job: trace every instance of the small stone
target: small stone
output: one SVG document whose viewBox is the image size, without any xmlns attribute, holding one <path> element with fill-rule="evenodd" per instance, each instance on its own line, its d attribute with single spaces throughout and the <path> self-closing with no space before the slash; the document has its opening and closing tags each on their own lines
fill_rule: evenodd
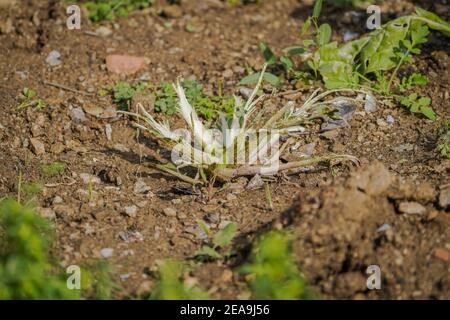
<svg viewBox="0 0 450 320">
<path fill-rule="evenodd" d="M 444 188 L 440 191 L 439 198 L 439 206 L 444 209 L 450 206 L 450 187 L 446 187 L 448 188 Z"/>
<path fill-rule="evenodd" d="M 182 9 L 177 5 L 171 5 L 164 7 L 162 13 L 165 17 L 172 19 L 176 18 L 180 18 L 183 14 Z"/>
<path fill-rule="evenodd" d="M 171 200 L 172 204 L 177 205 L 178 205 L 182 204 L 182 200 L 178 198 L 174 199 Z"/>
<path fill-rule="evenodd" d="M 431 221 L 437 218 L 439 214 L 439 211 L 435 210 L 434 210 L 430 212 L 427 217 L 427 221 Z"/>
<path fill-rule="evenodd" d="M 446 262 L 448 262 L 450 259 L 450 252 L 448 250 L 441 248 L 437 248 L 434 253 L 435 257 Z"/>
<path fill-rule="evenodd" d="M 95 33 L 100 36 L 102 37 L 106 37 L 110 36 L 113 32 L 112 30 L 107 27 L 103 26 L 102 26 L 97 29 L 96 29 Z"/>
<path fill-rule="evenodd" d="M 46 59 L 46 63 L 51 66 L 57 66 L 61 64 L 62 63 L 60 59 L 61 55 L 58 51 L 55 50 L 50 52 Z"/>
<path fill-rule="evenodd" d="M 143 194 L 149 192 L 151 188 L 141 179 L 138 179 L 134 186 L 133 190 L 135 194 Z"/>
<path fill-rule="evenodd" d="M 99 177 L 86 173 L 80 173 L 79 175 L 84 184 L 99 184 L 101 181 Z"/>
<path fill-rule="evenodd" d="M 395 147 L 394 146 L 393 151 L 401 153 L 406 152 L 413 151 L 414 149 L 414 145 L 412 144 L 402 144 Z"/>
<path fill-rule="evenodd" d="M 426 208 L 420 204 L 416 202 L 401 202 L 399 206 L 399 211 L 402 213 L 413 215 L 420 215 L 425 213 L 426 212 Z"/>
<path fill-rule="evenodd" d="M 100 116 L 103 112 L 104 110 L 96 104 L 90 103 L 86 103 L 88 104 L 83 105 L 83 109 L 86 113 L 95 117 L 96 117 Z"/>
<path fill-rule="evenodd" d="M 84 112 L 82 108 L 78 107 L 73 107 L 71 111 L 71 117 L 74 122 L 83 122 L 87 121 L 87 119 Z"/>
<path fill-rule="evenodd" d="M 239 89 L 239 93 L 247 100 L 249 99 L 253 91 L 252 89 L 244 87 L 243 87 Z"/>
<path fill-rule="evenodd" d="M 391 229 L 392 228 L 391 225 L 385 223 L 376 230 L 377 233 L 381 233 L 386 232 L 386 231 Z"/>
<path fill-rule="evenodd" d="M 369 113 L 373 113 L 377 111 L 378 111 L 377 101 L 375 97 L 371 94 L 367 94 L 366 97 L 366 102 L 364 106 L 365 111 Z"/>
<path fill-rule="evenodd" d="M 377 125 L 381 127 L 386 127 L 388 125 L 386 121 L 385 120 L 380 118 L 381 119 L 377 119 Z"/>
<path fill-rule="evenodd" d="M 114 250 L 111 248 L 104 248 L 100 250 L 100 253 L 103 258 L 109 258 L 113 256 Z"/>
<path fill-rule="evenodd" d="M 390 125 L 394 124 L 395 122 L 395 120 L 393 116 L 389 115 L 386 117 L 386 122 Z"/>
<path fill-rule="evenodd" d="M 178 219 L 183 220 L 187 218 L 187 216 L 185 212 L 183 211 L 178 211 L 177 216 Z"/>
<path fill-rule="evenodd" d="M 177 215 L 177 211 L 173 208 L 167 207 L 169 208 L 165 208 L 163 211 L 164 214 L 169 217 L 176 217 Z"/>
<path fill-rule="evenodd" d="M 105 127 L 105 134 L 108 140 L 111 141 L 112 139 L 112 126 L 110 124 L 106 124 Z"/>
<path fill-rule="evenodd" d="M 128 206 L 124 208 L 124 212 L 127 216 L 131 217 L 135 217 L 137 213 L 138 208 L 136 207 L 138 206 L 133 205 L 132 206 Z"/>
<path fill-rule="evenodd" d="M 144 67 L 145 63 L 145 59 L 142 57 L 138 57 L 126 55 L 108 55 L 106 58 L 106 64 L 108 71 L 113 73 L 127 75 L 131 75 L 137 72 Z"/>
<path fill-rule="evenodd" d="M 57 195 L 53 198 L 52 203 L 54 205 L 63 203 L 63 199 L 59 196 Z"/>
<path fill-rule="evenodd" d="M 113 147 L 114 150 L 117 151 L 124 153 L 126 153 L 130 152 L 130 149 L 124 145 L 122 144 L 115 144 Z"/>
<path fill-rule="evenodd" d="M 230 69 L 228 69 L 223 72 L 223 77 L 225 78 L 229 78 L 233 77 L 233 71 Z"/>
<path fill-rule="evenodd" d="M 208 238 L 208 236 L 203 230 L 200 226 L 196 225 L 194 226 L 190 226 L 186 227 L 184 231 L 187 233 L 194 235 L 197 239 L 202 240 L 204 240 Z"/>
<path fill-rule="evenodd" d="M 246 187 L 246 189 L 251 190 L 253 190 L 261 188 L 264 186 L 264 182 L 259 174 L 256 174 L 248 183 Z"/>
<path fill-rule="evenodd" d="M 43 143 L 38 139 L 34 138 L 31 138 L 30 141 L 31 145 L 31 149 L 37 156 L 45 154 L 45 147 Z"/>
</svg>

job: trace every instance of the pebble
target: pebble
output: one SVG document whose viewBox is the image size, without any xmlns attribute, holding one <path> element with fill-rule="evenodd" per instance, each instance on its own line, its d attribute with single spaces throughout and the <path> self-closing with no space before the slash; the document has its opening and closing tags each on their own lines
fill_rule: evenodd
<svg viewBox="0 0 450 320">
<path fill-rule="evenodd" d="M 138 179 L 134 186 L 133 190 L 135 194 L 143 194 L 148 192 L 152 189 L 141 179 Z"/>
<path fill-rule="evenodd" d="M 377 101 L 375 97 L 371 94 L 367 94 L 366 97 L 366 102 L 364 106 L 365 111 L 369 113 L 373 113 L 377 111 L 378 111 Z"/>
<path fill-rule="evenodd" d="M 102 26 L 97 29 L 96 29 L 95 33 L 100 36 L 103 37 L 107 37 L 111 35 L 112 35 L 113 31 L 107 27 L 103 26 Z"/>
<path fill-rule="evenodd" d="M 223 77 L 226 78 L 232 78 L 233 76 L 233 71 L 230 69 L 228 69 L 223 72 Z"/>
<path fill-rule="evenodd" d="M 88 183 L 94 184 L 98 184 L 101 182 L 100 178 L 91 174 L 87 173 L 80 173 L 79 176 L 85 185 L 86 184 L 90 184 Z"/>
<path fill-rule="evenodd" d="M 434 253 L 435 257 L 446 262 L 448 262 L 450 259 L 450 252 L 445 249 L 441 248 L 437 248 Z"/>
<path fill-rule="evenodd" d="M 106 58 L 106 64 L 108 71 L 113 73 L 125 75 L 130 75 L 134 74 L 144 67 L 145 63 L 145 58 L 126 55 L 108 55 Z"/>
<path fill-rule="evenodd" d="M 137 213 L 138 208 L 136 207 L 138 206 L 133 205 L 132 206 L 128 206 L 124 208 L 124 212 L 127 216 L 131 217 L 135 217 Z"/>
<path fill-rule="evenodd" d="M 425 213 L 426 212 L 426 208 L 420 204 L 416 202 L 403 202 L 399 204 L 399 211 L 402 213 L 414 215 L 420 215 Z"/>
<path fill-rule="evenodd" d="M 115 251 L 111 248 L 104 248 L 100 250 L 100 253 L 103 258 L 109 258 L 113 256 L 113 253 Z"/>
<path fill-rule="evenodd" d="M 243 87 L 239 89 L 240 94 L 246 99 L 249 99 L 253 91 L 252 89 L 244 87 Z"/>
<path fill-rule="evenodd" d="M 105 133 L 108 140 L 111 141 L 112 139 L 112 126 L 110 124 L 106 124 L 105 127 Z"/>
<path fill-rule="evenodd" d="M 57 66 L 61 64 L 62 63 L 60 59 L 61 55 L 58 51 L 54 50 L 49 53 L 45 61 L 46 61 L 47 64 L 53 67 L 53 66 Z"/>
<path fill-rule="evenodd" d="M 181 10 L 180 6 L 176 5 L 171 5 L 164 7 L 162 12 L 165 17 L 172 19 L 176 18 L 180 18 L 183 14 L 182 10 Z"/>
<path fill-rule="evenodd" d="M 172 199 L 171 202 L 172 204 L 177 205 L 182 204 L 182 200 L 178 198 L 174 199 Z"/>
<path fill-rule="evenodd" d="M 71 117 L 73 121 L 78 122 L 83 122 L 87 121 L 87 119 L 84 112 L 82 108 L 78 107 L 73 107 L 71 111 Z"/>
<path fill-rule="evenodd" d="M 52 201 L 53 206 L 54 205 L 63 203 L 63 199 L 59 196 L 58 195 L 54 197 Z"/>
<path fill-rule="evenodd" d="M 96 104 L 90 103 L 86 103 L 88 104 L 83 105 L 83 108 L 84 112 L 95 117 L 96 117 L 100 116 L 103 112 L 104 110 Z"/>
<path fill-rule="evenodd" d="M 386 118 L 386 122 L 390 125 L 394 124 L 395 122 L 395 120 L 393 116 L 392 115 L 388 115 Z"/>
<path fill-rule="evenodd" d="M 386 127 L 388 124 L 385 120 L 380 118 L 381 119 L 377 119 L 377 125 L 381 127 Z"/>
<path fill-rule="evenodd" d="M 448 188 L 444 188 L 440 191 L 439 198 L 439 206 L 444 209 L 450 206 L 450 187 L 446 187 Z"/>
<path fill-rule="evenodd" d="M 253 190 L 261 188 L 264 186 L 264 182 L 260 175 L 258 174 L 256 174 L 248 183 L 246 187 L 246 189 L 251 190 Z"/>
<path fill-rule="evenodd" d="M 163 212 L 166 216 L 170 217 L 174 217 L 177 216 L 177 211 L 173 208 L 169 207 L 164 209 L 163 208 Z"/>
<path fill-rule="evenodd" d="M 376 232 L 379 233 L 386 232 L 386 231 L 391 229 L 392 228 L 390 224 L 384 223 L 386 224 L 384 224 L 377 229 Z"/>
<path fill-rule="evenodd" d="M 194 235 L 197 239 L 202 240 L 204 240 L 208 238 L 208 236 L 203 230 L 200 226 L 196 225 L 194 226 L 190 226 L 186 227 L 184 231 L 187 233 Z"/>
<path fill-rule="evenodd" d="M 34 138 L 31 138 L 30 141 L 31 145 L 31 149 L 37 156 L 45 154 L 45 147 L 43 143 L 38 139 Z"/>
</svg>

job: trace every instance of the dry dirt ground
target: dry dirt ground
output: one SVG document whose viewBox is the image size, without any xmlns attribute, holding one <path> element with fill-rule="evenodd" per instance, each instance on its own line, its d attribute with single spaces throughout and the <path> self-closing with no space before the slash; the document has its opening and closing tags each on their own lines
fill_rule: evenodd
<svg viewBox="0 0 450 320">
<path fill-rule="evenodd" d="M 397 299 L 448 299 L 450 290 L 450 267 L 448 255 L 450 248 L 450 214 L 439 205 L 439 195 L 448 197 L 450 161 L 439 156 L 435 150 L 444 120 L 449 118 L 449 76 L 450 68 L 448 39 L 433 33 L 421 56 L 408 68 L 429 75 L 429 84 L 418 91 L 432 98 L 438 121 L 434 122 L 420 118 L 395 105 L 380 101 L 378 111 L 372 114 L 359 109 L 349 125 L 323 136 L 313 135 L 305 137 L 305 143 L 316 143 L 315 154 L 344 153 L 359 157 L 362 168 L 338 166 L 298 175 L 272 184 L 274 208 L 268 211 L 264 190 L 246 190 L 244 180 L 208 199 L 201 195 L 184 192 L 188 186 L 143 164 L 147 156 L 156 154 L 156 145 L 147 134 L 137 135 L 129 119 L 111 112 L 111 98 L 98 95 L 101 90 L 121 80 L 132 80 L 143 76 L 152 82 L 173 81 L 179 76 L 196 79 L 212 91 L 217 90 L 218 80 L 222 80 L 226 91 L 236 91 L 247 66 L 258 68 L 264 63 L 258 48 L 259 41 L 267 41 L 277 53 L 284 47 L 299 42 L 299 31 L 303 21 L 310 14 L 312 1 L 266 1 L 260 5 L 226 7 L 215 1 L 183 1 L 180 12 L 169 19 L 156 14 L 162 3 L 149 10 L 134 13 L 128 18 L 105 24 L 114 31 L 108 38 L 86 34 L 99 28 L 84 17 L 81 30 L 69 31 L 65 25 L 65 3 L 57 1 L 23 1 L 15 6 L 0 9 L 0 197 L 17 194 L 19 172 L 25 181 L 39 181 L 46 186 L 34 200 L 41 213 L 54 221 L 57 231 L 57 241 L 53 253 L 64 265 L 79 264 L 94 258 L 102 258 L 101 249 L 113 248 L 113 255 L 108 259 L 115 269 L 115 277 L 120 286 L 116 298 L 135 297 L 146 293 L 154 282 L 152 275 L 156 260 L 169 257 L 184 260 L 190 259 L 205 239 L 196 222 L 203 218 L 215 231 L 229 220 L 238 223 L 237 258 L 200 265 L 190 276 L 216 298 L 238 298 L 246 289 L 244 277 L 230 271 L 247 259 L 250 245 L 257 235 L 271 228 L 286 228 L 294 234 L 294 253 L 311 286 L 324 298 Z M 326 8 L 322 19 L 332 23 L 336 40 L 341 38 L 346 30 L 364 32 L 364 16 L 353 15 L 350 8 L 342 9 Z M 109 73 L 105 67 L 105 57 L 113 53 L 143 56 L 147 61 L 145 68 L 134 76 L 123 77 Z M 14 111 L 20 103 L 20 93 L 24 87 L 33 88 L 48 105 L 42 110 L 28 109 L 21 112 Z M 40 177 L 39 165 L 57 160 L 66 161 L 68 168 L 63 176 L 49 179 Z M 382 290 L 371 291 L 366 288 L 366 267 L 379 264 L 382 274 Z M 411 10 L 413 3 L 406 1 L 386 1 L 383 8 L 387 18 Z M 421 5 L 449 20 L 449 7 L 441 1 L 422 1 Z M 62 64 L 56 67 L 47 66 L 45 59 L 52 50 L 60 51 Z M 407 201 L 420 208 L 416 214 L 401 213 L 400 209 Z M 304 87 L 296 102 L 304 101 L 314 88 Z M 45 82 L 57 83 L 79 91 L 78 93 L 49 86 Z M 186 32 L 186 24 L 196 24 L 197 33 Z M 271 102 L 273 109 L 287 101 L 281 98 Z M 113 128 L 110 140 L 104 131 L 109 124 Z M 42 143 L 45 150 L 36 151 L 35 143 Z M 387 116 L 393 117 L 394 123 L 387 123 Z M 125 210 L 136 205 L 136 212 Z M 283 90 L 293 89 L 288 84 Z"/>
</svg>

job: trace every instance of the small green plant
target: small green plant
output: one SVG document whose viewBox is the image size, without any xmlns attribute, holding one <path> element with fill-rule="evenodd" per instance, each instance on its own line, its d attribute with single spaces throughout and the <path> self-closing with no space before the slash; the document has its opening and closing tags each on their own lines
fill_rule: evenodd
<svg viewBox="0 0 450 320">
<path fill-rule="evenodd" d="M 417 93 L 413 93 L 405 97 L 401 100 L 401 105 L 407 108 L 410 112 L 415 113 L 419 113 L 423 115 L 429 119 L 434 121 L 436 118 L 436 116 L 433 110 L 430 106 L 432 100 L 428 97 L 419 97 Z"/>
<path fill-rule="evenodd" d="M 445 124 L 444 132 L 441 136 L 438 143 L 438 147 L 437 148 L 442 157 L 446 158 L 450 158 L 450 120 L 447 120 Z"/>
<path fill-rule="evenodd" d="M 37 96 L 37 92 L 29 88 L 25 87 L 22 91 L 23 101 L 15 110 L 19 111 L 23 110 L 29 107 L 33 107 L 38 110 L 44 109 L 46 105 L 45 103 L 42 99 L 38 99 Z"/>
<path fill-rule="evenodd" d="M 209 245 L 202 246 L 202 248 L 196 252 L 196 257 L 202 259 L 202 260 L 207 259 L 221 259 L 222 257 L 231 255 L 231 250 L 224 253 L 220 253 L 219 250 L 228 247 L 231 243 L 236 234 L 237 226 L 235 223 L 230 223 L 224 228 L 212 236 L 211 230 L 209 228 L 203 221 L 199 221 L 199 224 L 206 234 L 211 237 Z"/>
<path fill-rule="evenodd" d="M 49 178 L 54 177 L 62 174 L 66 169 L 66 163 L 65 163 L 61 161 L 57 161 L 47 164 L 42 164 L 40 169 L 42 177 Z"/>
<path fill-rule="evenodd" d="M 400 86 L 402 91 L 409 90 L 413 87 L 416 86 L 424 86 L 428 84 L 428 78 L 424 75 L 418 73 L 414 73 L 410 75 L 402 78 L 401 84 Z"/>
<path fill-rule="evenodd" d="M 92 0 L 84 3 L 84 5 L 89 12 L 89 17 L 91 21 L 96 22 L 100 22 L 104 20 L 113 20 L 119 17 L 124 17 L 128 16 L 130 12 L 137 10 L 146 8 L 150 6 L 154 3 L 154 0 Z"/>
<path fill-rule="evenodd" d="M 131 84 L 127 82 L 119 82 L 112 88 L 113 102 L 117 104 L 121 110 L 128 110 L 130 106 L 130 103 L 134 96 L 142 92 L 146 89 L 147 85 L 144 83 Z"/>
<path fill-rule="evenodd" d="M 283 299 L 281 300 L 308 299 L 312 298 L 312 295 L 294 260 L 291 250 L 289 237 L 283 233 L 275 231 L 271 231 L 261 237 L 252 250 L 251 262 L 241 267 L 239 271 L 246 274 L 249 280 L 252 293 L 252 298 L 256 299 L 271 300 Z"/>
<path fill-rule="evenodd" d="M 182 282 L 182 277 L 184 272 L 185 266 L 179 262 L 174 260 L 165 260 L 159 262 L 158 277 L 158 283 L 154 291 L 152 292 L 151 299 L 158 300 L 200 300 L 209 299 L 208 295 L 204 291 L 194 284 L 186 284 Z"/>
<path fill-rule="evenodd" d="M 195 80 L 187 80 L 180 82 L 185 91 L 186 97 L 201 117 L 207 120 L 212 120 L 217 119 L 218 115 L 221 113 L 228 115 L 233 112 L 234 105 L 234 101 L 233 97 L 225 95 L 208 96 L 203 93 L 203 86 Z M 165 82 L 161 82 L 159 86 L 155 91 L 155 111 L 165 113 L 169 115 L 174 115 L 177 111 L 178 99 L 177 94 L 172 84 Z"/>
<path fill-rule="evenodd" d="M 0 300 L 5 299 L 79 299 L 79 292 L 68 289 L 64 276 L 55 271 L 59 267 L 49 260 L 48 253 L 51 243 L 52 229 L 48 221 L 40 217 L 31 208 L 23 206 L 11 199 L 7 199 L 0 202 Z"/>
<path fill-rule="evenodd" d="M 83 297 L 94 299 L 103 300 L 108 300 L 113 298 L 114 291 L 119 288 L 117 284 L 113 279 L 114 272 L 110 264 L 105 261 L 91 261 L 82 267 L 81 278 L 81 285 L 83 292 Z"/>
</svg>

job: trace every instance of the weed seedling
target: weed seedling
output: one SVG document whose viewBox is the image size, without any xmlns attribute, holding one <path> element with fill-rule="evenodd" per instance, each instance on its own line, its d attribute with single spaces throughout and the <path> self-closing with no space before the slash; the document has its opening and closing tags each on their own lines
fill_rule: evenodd
<svg viewBox="0 0 450 320">
<path fill-rule="evenodd" d="M 442 157 L 446 158 L 450 158 L 450 120 L 447 120 L 445 126 L 444 131 L 439 140 L 437 148 Z"/>
<path fill-rule="evenodd" d="M 231 243 L 236 234 L 237 226 L 235 223 L 229 223 L 226 227 L 219 231 L 214 235 L 210 241 L 210 245 L 206 245 L 196 252 L 196 257 L 202 259 L 210 259 L 214 260 L 223 258 L 231 255 L 231 250 L 224 253 L 219 253 L 219 250 L 228 247 Z M 199 221 L 200 226 L 206 234 L 210 236 L 211 232 L 209 228 L 203 221 Z"/>
</svg>

